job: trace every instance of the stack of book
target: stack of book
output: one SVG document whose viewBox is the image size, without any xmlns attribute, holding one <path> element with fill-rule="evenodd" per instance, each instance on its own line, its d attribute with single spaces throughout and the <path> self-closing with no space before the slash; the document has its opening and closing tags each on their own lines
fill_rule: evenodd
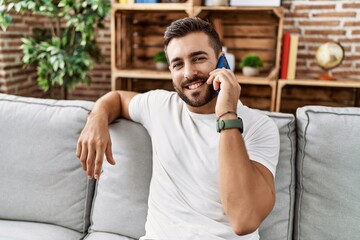
<svg viewBox="0 0 360 240">
<path fill-rule="evenodd" d="M 160 0 L 135 0 L 135 3 L 160 3 Z"/>
<path fill-rule="evenodd" d="M 230 6 L 234 6 L 249 7 L 276 7 L 281 6 L 281 0 L 257 0 L 253 1 L 245 0 L 230 0 Z"/>
<path fill-rule="evenodd" d="M 299 35 L 287 33 L 284 33 L 282 41 L 281 65 L 280 75 L 280 79 L 289 80 L 293 80 L 295 79 L 296 71 L 297 55 L 298 49 L 298 43 Z"/>
</svg>

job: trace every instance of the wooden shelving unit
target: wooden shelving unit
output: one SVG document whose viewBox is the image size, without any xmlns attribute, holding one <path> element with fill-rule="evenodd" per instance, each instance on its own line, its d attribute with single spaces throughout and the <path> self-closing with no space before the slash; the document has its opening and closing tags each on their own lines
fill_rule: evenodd
<svg viewBox="0 0 360 240">
<path fill-rule="evenodd" d="M 297 79 L 295 80 L 278 80 L 276 93 L 277 97 L 275 103 L 276 101 L 275 111 L 279 112 L 280 110 L 281 112 L 281 106 L 283 94 L 283 89 L 287 86 L 305 86 L 309 87 L 328 88 L 347 88 L 360 89 L 360 80 L 340 79 L 333 81 L 320 80 L 310 79 Z M 357 90 L 354 102 L 354 106 L 359 106 L 360 102 L 359 97 L 359 91 Z"/>
<path fill-rule="evenodd" d="M 283 7 L 265 8 L 213 7 L 201 6 L 201 0 L 190 0 L 184 3 L 136 4 L 132 3 L 126 4 L 113 3 L 112 7 L 111 28 L 111 56 L 112 90 L 123 89 L 132 90 L 134 81 L 157 81 L 170 82 L 171 78 L 170 72 L 155 70 L 155 65 L 152 60 L 153 56 L 158 52 L 163 50 L 163 34 L 167 26 L 174 20 L 189 16 L 196 16 L 211 21 L 218 32 L 224 46 L 235 55 L 237 65 L 235 72 L 240 84 L 270 87 L 271 95 L 268 100 L 268 110 L 275 110 L 276 82 L 280 66 L 280 54 L 283 19 Z M 244 77 L 240 74 L 242 70 L 237 66 L 243 55 L 249 53 L 256 53 L 261 56 L 265 63 L 260 76 L 255 78 Z"/>
</svg>

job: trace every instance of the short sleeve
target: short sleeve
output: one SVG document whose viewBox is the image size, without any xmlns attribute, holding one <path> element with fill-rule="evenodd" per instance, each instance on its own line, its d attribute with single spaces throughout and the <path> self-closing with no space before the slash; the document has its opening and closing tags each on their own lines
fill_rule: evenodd
<svg viewBox="0 0 360 240">
<path fill-rule="evenodd" d="M 244 138 L 249 157 L 252 160 L 258 162 L 268 168 L 275 177 L 276 167 L 278 162 L 280 145 L 280 141 L 278 129 L 274 122 L 267 116 L 263 115 L 255 122 L 247 132 Z"/>
<path fill-rule="evenodd" d="M 164 90 L 153 90 L 145 93 L 138 94 L 132 98 L 129 104 L 129 114 L 131 119 L 135 122 L 142 124 L 150 133 L 152 124 L 154 120 L 161 118 L 163 110 L 164 103 L 169 96 L 169 92 Z"/>
</svg>

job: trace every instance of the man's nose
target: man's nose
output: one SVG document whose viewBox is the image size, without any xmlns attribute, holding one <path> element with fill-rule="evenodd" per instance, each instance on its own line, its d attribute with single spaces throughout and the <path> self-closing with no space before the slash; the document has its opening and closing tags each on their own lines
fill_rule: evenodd
<svg viewBox="0 0 360 240">
<path fill-rule="evenodd" d="M 185 64 L 184 69 L 184 78 L 190 79 L 194 77 L 196 74 L 197 76 L 197 71 L 196 66 L 195 66 L 192 64 Z"/>
</svg>

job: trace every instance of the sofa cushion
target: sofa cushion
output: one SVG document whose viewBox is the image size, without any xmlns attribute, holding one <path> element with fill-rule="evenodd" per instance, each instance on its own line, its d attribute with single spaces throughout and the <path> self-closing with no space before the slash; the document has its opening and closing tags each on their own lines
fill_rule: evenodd
<svg viewBox="0 0 360 240">
<path fill-rule="evenodd" d="M 18 221 L 0 220 L 0 240 L 80 240 L 84 238 L 84 234 L 70 229 L 50 224 L 39 223 Z"/>
<path fill-rule="evenodd" d="M 147 212 L 147 202 L 152 169 L 152 153 L 151 140 L 145 128 L 139 124 L 122 119 L 110 126 L 110 131 L 112 142 L 113 155 L 116 162 L 115 167 L 104 161 L 103 172 L 97 184 L 91 219 L 92 223 L 90 230 L 92 232 L 106 232 L 113 233 L 138 239 L 145 233 L 145 224 Z"/>
<path fill-rule="evenodd" d="M 82 101 L 61 101 L 19 97 L 8 95 L 0 94 L 0 187 L 1 191 L 0 198 L 0 219 L 41 222 L 59 225 L 84 233 L 88 227 L 88 223 L 93 186 L 88 181 L 79 161 L 76 156 L 76 144 L 80 133 L 86 121 L 88 112 L 94 103 Z"/>
<path fill-rule="evenodd" d="M 94 233 L 90 233 L 83 239 L 86 240 L 135 240 L 135 239 L 123 236 L 118 235 L 113 233 L 99 232 L 92 232 Z"/>
<path fill-rule="evenodd" d="M 259 232 L 261 239 L 272 240 L 291 240 L 293 231 L 293 214 L 295 199 L 295 168 L 296 146 L 295 116 L 291 114 L 269 112 L 265 112 L 276 124 L 279 129 L 280 139 L 280 149 L 279 160 L 276 171 L 275 180 L 276 200 L 274 208 L 270 214 L 261 225 L 259 229 Z"/>
<path fill-rule="evenodd" d="M 297 185 L 294 229 L 295 233 L 295 239 L 299 240 L 318 239 L 358 239 L 360 222 L 360 191 L 359 187 L 360 179 L 360 130 L 360 108 L 335 108 L 314 106 L 297 109 L 298 142 L 297 163 Z"/>
</svg>

